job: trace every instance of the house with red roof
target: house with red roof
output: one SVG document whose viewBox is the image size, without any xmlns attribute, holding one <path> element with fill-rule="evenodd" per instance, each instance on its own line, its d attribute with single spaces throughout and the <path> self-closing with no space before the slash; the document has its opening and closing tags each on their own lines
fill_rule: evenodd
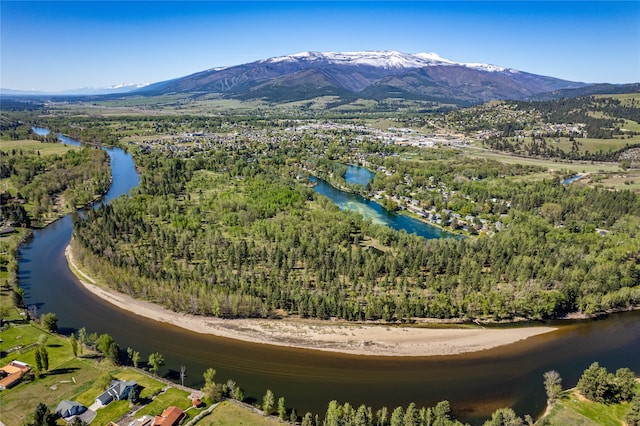
<svg viewBox="0 0 640 426">
<path fill-rule="evenodd" d="M 0 368 L 0 390 L 6 389 L 18 383 L 24 374 L 31 370 L 28 364 L 15 360 Z"/>
<path fill-rule="evenodd" d="M 184 412 L 178 407 L 174 406 L 169 406 L 171 407 L 166 408 L 160 416 L 155 416 L 153 426 L 174 426 L 178 425 L 184 416 Z"/>
</svg>

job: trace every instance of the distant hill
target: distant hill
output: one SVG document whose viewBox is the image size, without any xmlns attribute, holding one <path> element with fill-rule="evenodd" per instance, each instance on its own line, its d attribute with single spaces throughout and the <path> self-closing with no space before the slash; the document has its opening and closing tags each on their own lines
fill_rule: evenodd
<svg viewBox="0 0 640 426">
<path fill-rule="evenodd" d="M 224 97 L 242 99 L 261 99 L 272 102 L 294 101 L 329 95 L 338 96 L 345 99 L 379 99 L 393 98 L 416 99 L 458 104 L 473 104 L 495 99 L 526 99 L 539 94 L 569 89 L 578 89 L 590 86 L 585 83 L 567 81 L 488 64 L 455 62 L 441 57 L 434 53 L 409 54 L 392 51 L 367 51 L 363 52 L 308 52 L 271 58 L 250 63 L 224 68 L 211 69 L 180 78 L 153 84 L 132 92 L 137 94 L 158 95 L 173 93 L 208 94 L 218 94 Z"/>
<path fill-rule="evenodd" d="M 600 84 L 592 84 L 584 87 L 563 89 L 556 90 L 549 92 L 544 92 L 531 96 L 526 100 L 541 101 L 547 101 L 562 98 L 571 98 L 588 96 L 600 94 L 615 94 L 638 93 L 640 92 L 640 83 L 621 84 L 615 85 L 613 84 L 604 83 Z"/>
<path fill-rule="evenodd" d="M 104 87 L 88 87 L 52 92 L 32 90 L 16 90 L 4 88 L 0 88 L 0 95 L 5 96 L 19 96 L 23 97 L 28 96 L 86 96 L 103 95 L 127 93 L 147 86 L 147 84 L 119 84 L 114 86 Z"/>
</svg>

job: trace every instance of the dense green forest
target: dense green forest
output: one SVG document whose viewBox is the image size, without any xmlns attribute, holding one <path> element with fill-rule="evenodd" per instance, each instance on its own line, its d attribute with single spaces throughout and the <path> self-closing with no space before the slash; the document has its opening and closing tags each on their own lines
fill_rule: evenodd
<svg viewBox="0 0 640 426">
<path fill-rule="evenodd" d="M 0 179 L 5 180 L 4 185 L 6 189 L 0 208 L 1 214 L 13 223 L 31 226 L 31 222 L 42 224 L 64 211 L 68 211 L 86 204 L 108 189 L 110 182 L 109 164 L 108 157 L 104 151 L 97 149 L 70 150 L 62 154 L 42 155 L 39 149 L 23 149 L 19 147 L 6 150 L 0 149 Z M 41 151 L 46 152 L 46 143 Z"/>
<path fill-rule="evenodd" d="M 279 145 L 249 141 L 239 146 L 218 145 L 196 155 L 166 157 L 153 151 L 136 157 L 143 170 L 141 183 L 133 197 L 117 199 L 76 224 L 74 251 L 87 269 L 114 288 L 137 297 L 148 299 L 178 311 L 227 317 L 260 317 L 287 314 L 319 318 L 337 317 L 352 320 L 408 320 L 418 318 L 478 318 L 482 319 L 549 318 L 576 311 L 593 314 L 609 309 L 627 308 L 640 302 L 640 216 L 640 200 L 635 193 L 562 185 L 557 178 L 543 180 L 505 179 L 505 175 L 519 176 L 537 170 L 485 161 L 474 166 L 457 153 L 424 154 L 417 163 L 401 163 L 400 156 L 369 156 L 370 162 L 383 162 L 395 172 L 375 179 L 371 186 L 390 185 L 386 180 L 399 176 L 428 187 L 433 181 L 456 188 L 461 200 L 483 207 L 468 212 L 501 219 L 501 231 L 471 238 L 428 240 L 373 224 L 356 214 L 338 210 L 330 201 L 316 194 L 300 176 L 309 168 L 326 167 L 328 156 L 303 155 L 312 145 L 290 142 Z M 473 179 L 458 178 L 467 169 Z"/>
</svg>

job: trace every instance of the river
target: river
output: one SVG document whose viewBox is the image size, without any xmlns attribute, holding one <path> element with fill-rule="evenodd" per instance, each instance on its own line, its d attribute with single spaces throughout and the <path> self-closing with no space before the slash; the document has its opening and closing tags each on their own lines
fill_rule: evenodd
<svg viewBox="0 0 640 426">
<path fill-rule="evenodd" d="M 67 333 L 84 326 L 90 331 L 111 334 L 122 348 L 131 347 L 141 352 L 143 361 L 152 351 L 162 353 L 167 364 L 159 372 L 177 380 L 181 364 L 187 367 L 186 385 L 201 387 L 203 371 L 211 366 L 217 370 L 216 381 L 236 380 L 249 398 L 260 399 L 268 387 L 279 397 L 284 395 L 287 407 L 295 407 L 299 414 L 309 411 L 323 415 L 329 400 L 348 401 L 355 406 L 365 403 L 374 407 L 405 405 L 414 400 L 418 406 L 432 405 L 443 399 L 450 400 L 457 418 L 477 424 L 495 409 L 504 406 L 512 406 L 521 416 L 527 413 L 538 416 L 544 408 L 545 400 L 542 378 L 543 372 L 554 369 L 562 375 L 564 387 L 574 385 L 582 371 L 594 360 L 611 370 L 626 366 L 640 374 L 640 311 L 614 315 L 602 320 L 563 325 L 557 332 L 537 336 L 515 344 L 477 353 L 449 357 L 393 358 L 355 356 L 247 343 L 195 333 L 137 316 L 112 306 L 84 290 L 67 266 L 64 252 L 72 233 L 71 215 L 33 233 L 33 238 L 20 247 L 19 278 L 28 305 L 37 305 L 39 313 L 56 312 L 61 332 Z M 113 171 L 113 184 L 103 200 L 107 201 L 126 193 L 139 183 L 131 156 L 118 149 L 108 149 Z"/>
</svg>

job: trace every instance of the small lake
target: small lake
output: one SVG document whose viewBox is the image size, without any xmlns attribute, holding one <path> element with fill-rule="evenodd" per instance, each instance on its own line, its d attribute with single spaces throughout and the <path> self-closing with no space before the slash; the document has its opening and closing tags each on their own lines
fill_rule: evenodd
<svg viewBox="0 0 640 426">
<path fill-rule="evenodd" d="M 388 211 L 378 203 L 372 200 L 367 199 L 358 194 L 350 193 L 342 191 L 334 187 L 327 182 L 318 178 L 314 178 L 316 184 L 314 188 L 316 192 L 329 198 L 341 209 L 357 212 L 374 223 L 384 225 L 398 231 L 404 230 L 408 233 L 412 233 L 427 239 L 449 237 L 453 235 L 419 220 L 412 218 L 408 216 Z M 351 184 L 359 184 L 364 186 L 375 177 L 373 173 L 366 169 L 358 166 L 348 165 L 345 180 Z"/>
<path fill-rule="evenodd" d="M 352 165 L 347 165 L 347 171 L 346 169 L 345 179 L 348 183 L 353 184 L 359 185 L 364 188 L 375 176 L 375 174 L 367 169 L 366 168 Z"/>
<path fill-rule="evenodd" d="M 564 182 L 561 182 L 565 185 L 570 184 L 570 183 L 579 179 L 583 177 L 583 176 L 579 174 L 574 176 L 573 176 L 562 181 Z"/>
<path fill-rule="evenodd" d="M 36 134 L 40 136 L 46 136 L 51 132 L 46 128 L 36 127 L 32 127 L 32 131 Z"/>
</svg>

